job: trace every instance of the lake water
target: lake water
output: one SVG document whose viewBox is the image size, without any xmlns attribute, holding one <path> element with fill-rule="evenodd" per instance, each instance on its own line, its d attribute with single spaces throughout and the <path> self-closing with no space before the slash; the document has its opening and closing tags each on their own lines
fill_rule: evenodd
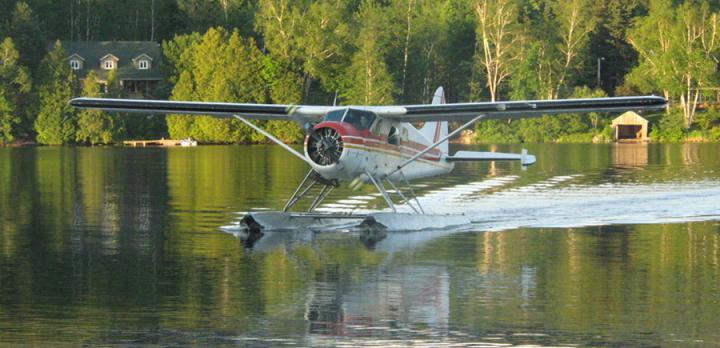
<svg viewBox="0 0 720 348">
<path fill-rule="evenodd" d="M 463 163 L 449 176 L 414 183 L 425 209 L 443 213 L 467 213 L 475 223 L 459 229 L 374 235 L 342 231 L 266 233 L 258 239 L 246 239 L 231 230 L 246 210 L 280 209 L 308 169 L 277 146 L 220 146 L 189 148 L 50 148 L 0 149 L 0 345 L 80 345 L 359 346 L 421 345 L 432 346 L 720 346 L 720 144 L 642 145 L 528 145 L 539 161 L 525 172 L 515 163 Z M 355 192 L 344 187 L 335 191 L 321 208 L 326 211 L 377 210 L 386 208 L 369 186 Z M 498 151 L 520 151 L 520 146 L 497 146 Z"/>
</svg>

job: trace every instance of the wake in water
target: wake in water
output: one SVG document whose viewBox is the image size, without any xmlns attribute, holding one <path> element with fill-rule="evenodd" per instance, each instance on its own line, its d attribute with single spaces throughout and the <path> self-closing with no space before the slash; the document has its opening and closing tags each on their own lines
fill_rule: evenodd
<svg viewBox="0 0 720 348">
<path fill-rule="evenodd" d="M 426 213 L 437 215 L 463 216 L 471 221 L 460 226 L 449 223 L 441 234 L 463 231 L 498 231 L 524 227 L 539 228 L 559 227 L 564 228 L 619 224 L 646 224 L 720 220 L 720 181 L 708 180 L 654 183 L 589 183 L 583 175 L 556 176 L 534 183 L 517 185 L 518 175 L 489 178 L 481 181 L 458 184 L 428 191 L 418 197 Z M 317 211 L 328 213 L 342 213 L 365 214 L 379 211 L 368 207 L 381 200 L 377 193 L 341 198 L 323 205 Z M 350 231 L 358 229 L 358 220 L 342 220 L 333 224 L 321 223 L 304 228 L 314 231 Z M 437 230 L 427 230 L 431 234 L 421 233 L 409 238 L 416 242 L 420 239 L 438 237 Z M 227 232 L 237 233 L 242 227 L 238 223 L 221 228 Z M 411 208 L 405 205 L 396 205 L 398 212 L 411 213 Z M 427 186 L 415 184 L 416 190 L 427 190 Z M 391 212 L 389 208 L 382 212 Z"/>
<path fill-rule="evenodd" d="M 474 224 L 462 229 L 479 230 L 503 230 L 522 227 L 576 227 L 596 225 L 623 224 L 663 223 L 720 219 L 720 181 L 675 182 L 648 184 L 619 183 L 589 184 L 574 184 L 582 175 L 557 176 L 538 182 L 522 186 L 512 186 L 518 176 L 505 176 L 433 190 L 418 197 L 426 212 L 437 214 L 466 214 Z M 341 212 L 366 213 L 372 211 L 362 206 L 376 197 L 368 195 L 353 197 L 323 206 L 320 210 L 326 212 Z M 399 211 L 410 212 L 410 207 L 399 205 Z"/>
<path fill-rule="evenodd" d="M 536 228 L 566 228 L 601 225 L 622 224 L 649 224 L 697 221 L 720 220 L 720 182 L 712 180 L 688 182 L 671 182 L 650 184 L 616 183 L 591 184 L 583 182 L 583 175 L 553 177 L 527 185 L 517 185 L 518 176 L 504 176 L 432 190 L 418 197 L 426 212 L 433 214 L 463 214 L 470 219 L 471 224 L 441 229 L 428 229 L 420 231 L 371 234 L 361 233 L 361 239 L 374 249 L 392 252 L 403 249 L 413 248 L 445 235 L 466 231 L 499 231 L 525 227 Z M 227 232 L 237 235 L 248 241 L 248 245 L 258 250 L 270 249 L 292 242 L 311 242 L 315 231 L 356 231 L 357 224 L 315 226 L 310 229 L 302 228 L 292 231 L 266 233 L 259 241 L 243 233 L 237 224 L 221 228 Z M 341 199 L 325 205 L 320 209 L 324 212 L 364 214 L 378 211 L 368 208 L 369 203 L 380 198 L 372 194 Z M 410 207 L 399 205 L 399 212 L 411 212 Z"/>
</svg>

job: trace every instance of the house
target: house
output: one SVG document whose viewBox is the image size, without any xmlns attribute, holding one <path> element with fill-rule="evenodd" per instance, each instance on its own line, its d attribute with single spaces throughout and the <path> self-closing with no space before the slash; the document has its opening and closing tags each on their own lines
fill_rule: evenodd
<svg viewBox="0 0 720 348">
<path fill-rule="evenodd" d="M 120 84 L 130 97 L 143 98 L 151 95 L 163 77 L 161 69 L 161 49 L 159 43 L 147 41 L 63 41 L 62 46 L 68 55 L 68 63 L 82 82 L 90 71 L 94 71 L 100 82 L 106 84 L 110 71 L 115 71 Z"/>
<path fill-rule="evenodd" d="M 628 111 L 613 120 L 611 125 L 615 132 L 615 141 L 648 141 L 648 121 L 636 113 L 631 111 Z"/>
</svg>

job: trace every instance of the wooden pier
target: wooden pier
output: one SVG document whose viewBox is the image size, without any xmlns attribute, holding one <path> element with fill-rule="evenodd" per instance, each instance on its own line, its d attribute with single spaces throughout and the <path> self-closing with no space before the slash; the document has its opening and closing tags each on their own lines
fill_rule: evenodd
<svg viewBox="0 0 720 348">
<path fill-rule="evenodd" d="M 194 146 L 198 144 L 192 140 L 186 139 L 181 140 L 163 139 L 158 140 L 131 140 L 123 141 L 124 146 L 140 147 L 157 146 L 163 147 L 182 146 Z"/>
</svg>

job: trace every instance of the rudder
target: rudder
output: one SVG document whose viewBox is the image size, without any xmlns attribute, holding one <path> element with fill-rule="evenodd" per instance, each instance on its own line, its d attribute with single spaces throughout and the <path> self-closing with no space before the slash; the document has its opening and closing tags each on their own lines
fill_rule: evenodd
<svg viewBox="0 0 720 348">
<path fill-rule="evenodd" d="M 420 130 L 421 134 L 427 138 L 430 142 L 434 143 L 448 134 L 448 124 L 447 120 L 442 122 L 426 122 Z M 443 87 L 438 87 L 434 94 L 431 104 L 445 104 L 446 102 Z M 449 145 L 447 141 L 437 147 L 444 153 L 448 153 L 449 149 Z"/>
</svg>

